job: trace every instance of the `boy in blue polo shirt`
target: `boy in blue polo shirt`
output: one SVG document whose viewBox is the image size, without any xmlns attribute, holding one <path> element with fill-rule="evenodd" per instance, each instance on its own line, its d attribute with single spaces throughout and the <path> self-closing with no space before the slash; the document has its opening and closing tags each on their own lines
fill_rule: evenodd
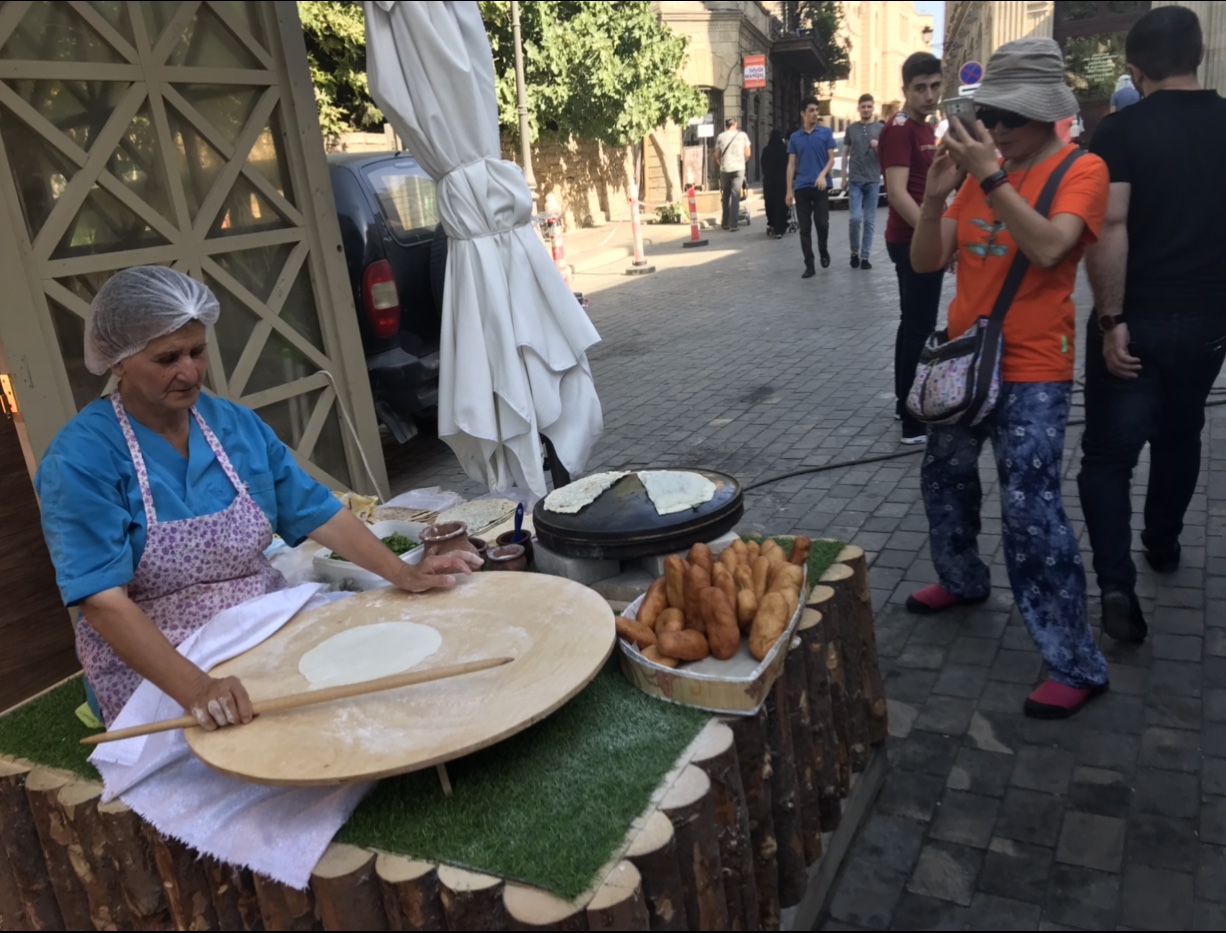
<svg viewBox="0 0 1226 933">
<path fill-rule="evenodd" d="M 809 278 L 815 275 L 814 258 L 811 241 L 811 226 L 816 225 L 818 236 L 818 247 L 822 268 L 828 267 L 831 261 L 828 249 L 829 215 L 829 186 L 828 177 L 834 161 L 836 145 L 832 131 L 819 123 L 819 107 L 817 99 L 811 96 L 801 100 L 802 128 L 793 133 L 788 141 L 787 202 L 789 206 L 795 203 L 805 268 L 802 278 Z"/>
</svg>

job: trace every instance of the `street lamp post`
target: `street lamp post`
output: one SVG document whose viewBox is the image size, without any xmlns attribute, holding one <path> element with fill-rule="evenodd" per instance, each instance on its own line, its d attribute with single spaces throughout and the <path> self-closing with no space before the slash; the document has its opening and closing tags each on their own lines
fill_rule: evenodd
<svg viewBox="0 0 1226 933">
<path fill-rule="evenodd" d="M 526 182 L 535 199 L 537 188 L 532 166 L 529 122 L 520 21 L 519 0 L 510 0 L 514 55 L 522 165 Z"/>
</svg>

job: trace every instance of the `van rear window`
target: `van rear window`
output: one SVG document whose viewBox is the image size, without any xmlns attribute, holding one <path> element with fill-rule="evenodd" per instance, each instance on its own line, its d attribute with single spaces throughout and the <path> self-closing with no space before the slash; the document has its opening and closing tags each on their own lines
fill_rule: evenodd
<svg viewBox="0 0 1226 933">
<path fill-rule="evenodd" d="M 413 161 L 396 161 L 379 164 L 367 169 L 365 173 L 374 191 L 392 234 L 397 237 L 432 232 L 439 222 L 434 181 Z"/>
</svg>

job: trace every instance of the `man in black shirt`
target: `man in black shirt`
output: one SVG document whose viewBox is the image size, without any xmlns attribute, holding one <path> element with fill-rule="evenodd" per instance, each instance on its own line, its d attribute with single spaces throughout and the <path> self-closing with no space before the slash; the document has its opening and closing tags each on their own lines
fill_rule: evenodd
<svg viewBox="0 0 1226 933">
<path fill-rule="evenodd" d="M 1226 179 L 1221 160 L 1226 149 L 1226 102 L 1214 91 L 1201 89 L 1195 75 L 1205 50 L 1197 15 L 1181 6 L 1152 9 L 1134 24 L 1126 39 L 1127 68 L 1143 100 L 1102 120 L 1090 148 L 1107 162 L 1110 174 L 1110 198 L 1102 234 L 1085 258 L 1096 305 L 1086 338 L 1086 424 L 1079 487 L 1100 588 L 1104 631 L 1120 641 L 1142 641 L 1148 630 L 1135 594 L 1136 569 L 1131 558 L 1131 476 L 1146 440 L 1152 452 L 1142 537 L 1147 562 L 1159 573 L 1178 569 L 1183 520 L 1199 476 L 1204 404 L 1226 356 Z M 1181 153 L 1173 171 L 1169 153 Z"/>
</svg>

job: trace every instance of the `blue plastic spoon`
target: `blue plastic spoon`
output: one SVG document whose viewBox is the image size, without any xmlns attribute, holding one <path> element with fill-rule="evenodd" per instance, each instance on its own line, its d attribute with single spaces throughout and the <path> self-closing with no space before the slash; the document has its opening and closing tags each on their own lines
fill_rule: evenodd
<svg viewBox="0 0 1226 933">
<path fill-rule="evenodd" d="M 512 539 L 512 543 L 518 543 L 523 535 L 522 528 L 525 510 L 524 505 L 521 501 L 517 506 L 515 515 L 514 530 Z"/>
</svg>

